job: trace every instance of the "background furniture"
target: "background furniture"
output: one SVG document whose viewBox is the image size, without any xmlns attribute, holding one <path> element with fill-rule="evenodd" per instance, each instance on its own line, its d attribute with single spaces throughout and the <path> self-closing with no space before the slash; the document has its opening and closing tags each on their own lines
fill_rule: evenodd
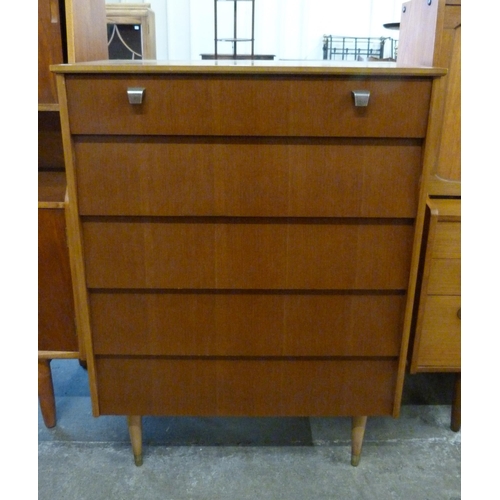
<svg viewBox="0 0 500 500">
<path fill-rule="evenodd" d="M 448 74 L 437 82 L 433 95 L 433 103 L 428 142 L 426 149 L 422 196 L 419 203 L 419 213 L 417 219 L 417 234 L 421 235 L 415 243 L 412 279 L 416 286 L 413 320 L 405 325 L 412 339 L 409 355 L 411 373 L 426 371 L 457 371 L 454 399 L 452 407 L 452 430 L 460 430 L 461 372 L 460 349 L 460 290 L 461 263 L 460 258 L 461 164 L 461 4 L 461 0 L 412 0 L 403 5 L 400 30 L 398 66 L 421 64 L 448 68 Z"/>
<path fill-rule="evenodd" d="M 55 80 L 49 69 L 49 64 L 107 58 L 104 15 L 104 1 L 75 1 L 39 0 L 38 5 L 38 230 L 38 360 L 39 398 L 45 424 L 49 427 L 55 426 L 56 416 L 50 367 L 50 360 L 56 358 L 79 358 L 84 363 L 85 353 L 77 335 L 77 322 L 73 302 L 71 272 L 65 222 L 67 209 L 65 168 L 58 103 Z"/>
<path fill-rule="evenodd" d="M 454 401 L 452 408 L 452 429 L 456 431 L 460 430 L 460 406 L 461 330 L 460 326 L 461 314 L 461 285 L 460 281 L 461 271 L 461 217 L 459 200 L 432 198 L 427 203 L 424 227 L 424 241 L 422 247 L 421 275 L 419 277 L 419 287 L 417 319 L 410 368 L 411 373 L 423 372 L 448 371 L 457 372 Z"/>
<path fill-rule="evenodd" d="M 275 56 L 267 54 L 255 54 L 254 46 L 255 44 L 254 30 L 255 22 L 255 0 L 214 0 L 214 54 L 201 54 L 202 59 L 207 60 L 219 59 L 234 60 L 246 60 L 250 59 L 261 60 L 273 60 Z M 221 53 L 220 45 L 223 48 Z"/>
<path fill-rule="evenodd" d="M 156 59 L 156 45 L 155 16 L 149 5 L 144 3 L 136 4 L 125 3 L 113 4 L 106 3 L 106 15 L 109 59 Z"/>
<path fill-rule="evenodd" d="M 82 318 L 94 415 L 127 415 L 136 464 L 142 463 L 141 415 L 203 416 L 352 416 L 352 465 L 359 462 L 367 415 L 398 415 L 406 362 L 406 345 L 402 335 L 423 152 L 433 80 L 444 72 L 430 68 L 401 71 L 394 67 L 353 67 L 270 65 L 255 64 L 153 65 L 106 65 L 81 64 L 55 67 L 61 99 L 65 147 L 70 151 L 67 164 L 71 242 L 75 245 L 77 301 Z"/>
<path fill-rule="evenodd" d="M 323 60 L 330 60 L 351 61 L 377 59 L 387 59 L 396 60 L 397 46 L 397 40 L 381 37 L 376 38 L 364 37 L 345 37 L 341 36 L 323 35 Z"/>
<path fill-rule="evenodd" d="M 80 352 L 76 329 L 74 310 L 71 274 L 66 236 L 65 209 L 65 195 L 66 187 L 64 171 L 44 171 L 39 173 L 38 230 L 38 358 L 39 400 L 44 421 L 48 428 L 56 424 L 56 415 L 50 364 L 52 358 L 77 358 Z"/>
<path fill-rule="evenodd" d="M 242 43 L 250 47 L 250 51 L 246 50 L 243 53 L 251 58 L 254 56 L 254 33 L 255 11 L 255 0 L 214 0 L 214 54 L 216 59 L 224 55 L 219 53 L 219 43 L 228 43 L 232 44 L 232 58 L 236 58 L 242 52 L 238 52 L 238 46 Z M 221 32 L 230 34 L 226 26 L 219 27 L 219 17 L 221 6 L 221 1 L 224 5 L 223 8 L 227 11 L 226 7 L 230 2 L 232 5 L 232 36 L 227 36 L 221 37 Z M 238 2 L 243 2 L 250 3 L 250 11 L 250 15 L 244 21 L 243 31 L 247 33 L 246 37 L 241 37 L 241 29 L 243 21 L 238 14 Z M 224 11 L 221 13 L 224 15 Z"/>
</svg>

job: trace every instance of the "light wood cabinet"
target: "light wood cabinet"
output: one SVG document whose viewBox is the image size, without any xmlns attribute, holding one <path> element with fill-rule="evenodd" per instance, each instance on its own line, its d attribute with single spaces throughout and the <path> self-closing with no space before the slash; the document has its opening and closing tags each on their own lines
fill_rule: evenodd
<svg viewBox="0 0 500 500">
<path fill-rule="evenodd" d="M 56 411 L 50 364 L 52 358 L 78 358 L 80 353 L 75 321 L 71 273 L 66 235 L 65 201 L 66 183 L 64 171 L 40 171 L 38 175 L 38 336 L 38 375 L 39 381 L 38 390 L 40 406 L 45 425 L 52 428 L 56 423 Z"/>
<path fill-rule="evenodd" d="M 139 3 L 135 4 L 127 3 L 105 3 L 109 54 L 109 59 L 156 59 L 156 38 L 155 15 L 151 8 L 151 4 L 147 3 Z"/>
<path fill-rule="evenodd" d="M 428 175 L 425 188 L 430 196 L 460 196 L 461 192 L 461 0 L 435 0 L 431 2 L 424 0 L 412 0 L 403 4 L 398 51 L 398 65 L 426 65 L 447 68 L 447 74 L 438 84 L 435 89 L 433 113 L 433 127 L 427 151 Z"/>
<path fill-rule="evenodd" d="M 461 288 L 460 278 L 461 214 L 461 0 L 412 0 L 403 4 L 398 59 L 398 65 L 402 67 L 414 64 L 432 65 L 447 68 L 447 75 L 438 81 L 433 91 L 433 101 L 424 164 L 423 188 L 418 210 L 417 223 L 417 238 L 414 249 L 411 278 L 417 284 L 412 321 L 408 321 L 406 327 L 412 342 L 410 350 L 410 372 L 432 371 L 436 372 L 449 371 L 457 372 L 452 409 L 452 430 L 460 430 L 460 393 L 461 379 L 460 340 L 461 328 L 459 315 Z"/>
<path fill-rule="evenodd" d="M 61 101 L 71 215 L 69 230 L 77 278 L 77 300 L 87 352 L 94 415 L 127 415 L 136 464 L 141 464 L 141 415 L 214 416 L 352 416 L 352 464 L 358 464 L 367 415 L 398 416 L 406 361 L 406 341 L 403 330 L 425 142 L 433 81 L 444 73 L 431 68 L 400 71 L 392 65 L 346 68 L 326 64 L 321 66 L 220 64 L 81 64 L 55 67 Z M 360 88 L 371 91 L 370 104 L 362 108 L 355 106 L 352 92 Z M 129 104 L 128 91 L 142 93 L 142 104 Z M 401 106 L 412 95 L 411 110 Z"/>
<path fill-rule="evenodd" d="M 426 214 L 425 229 L 426 238 L 423 249 L 423 272 L 421 278 L 417 322 L 412 357 L 411 371 L 415 373 L 421 371 L 460 371 L 461 360 L 460 351 L 461 288 L 460 215 L 460 202 L 456 200 L 433 200 L 428 201 Z"/>
<path fill-rule="evenodd" d="M 451 429 L 457 432 L 460 428 L 461 400 L 460 391 L 461 379 L 460 375 L 461 367 L 461 227 L 460 200 L 444 199 L 430 199 L 427 203 L 424 227 L 424 239 L 421 252 L 421 260 L 415 307 L 415 326 L 412 343 L 410 373 L 427 372 L 457 372 L 453 399 Z"/>
<path fill-rule="evenodd" d="M 104 10 L 104 1 L 38 0 L 38 13 L 38 354 L 39 400 L 45 424 L 49 427 L 56 425 L 56 414 L 50 365 L 50 360 L 57 358 L 79 358 L 84 363 L 85 352 L 77 334 L 78 330 L 73 300 L 72 277 L 66 233 L 67 204 L 65 166 L 59 110 L 55 79 L 49 68 L 51 64 L 79 61 L 106 57 L 107 52 Z"/>
</svg>

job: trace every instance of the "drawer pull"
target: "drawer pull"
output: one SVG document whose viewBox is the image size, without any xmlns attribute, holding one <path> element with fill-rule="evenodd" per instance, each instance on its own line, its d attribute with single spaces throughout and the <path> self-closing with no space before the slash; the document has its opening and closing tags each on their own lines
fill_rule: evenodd
<svg viewBox="0 0 500 500">
<path fill-rule="evenodd" d="M 142 104 L 143 99 L 145 91 L 145 88 L 139 87 L 128 87 L 127 92 L 128 100 L 130 104 L 135 105 Z"/>
<path fill-rule="evenodd" d="M 368 106 L 370 95 L 370 91 L 366 90 L 353 90 L 352 93 L 354 98 L 354 102 L 356 107 L 364 107 Z"/>
<path fill-rule="evenodd" d="M 458 319 L 462 320 L 461 319 L 461 307 L 460 307 L 457 312 L 457 315 Z"/>
</svg>

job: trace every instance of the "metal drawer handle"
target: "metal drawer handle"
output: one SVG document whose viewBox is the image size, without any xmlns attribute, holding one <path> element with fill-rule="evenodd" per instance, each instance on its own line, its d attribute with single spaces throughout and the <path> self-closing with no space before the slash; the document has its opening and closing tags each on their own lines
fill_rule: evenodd
<svg viewBox="0 0 500 500">
<path fill-rule="evenodd" d="M 366 90 L 353 90 L 352 92 L 354 99 L 354 103 L 356 107 L 364 107 L 368 106 L 370 95 L 370 91 Z"/>
<path fill-rule="evenodd" d="M 128 100 L 130 104 L 135 105 L 142 104 L 145 91 L 145 88 L 139 87 L 128 87 L 127 92 Z"/>
</svg>

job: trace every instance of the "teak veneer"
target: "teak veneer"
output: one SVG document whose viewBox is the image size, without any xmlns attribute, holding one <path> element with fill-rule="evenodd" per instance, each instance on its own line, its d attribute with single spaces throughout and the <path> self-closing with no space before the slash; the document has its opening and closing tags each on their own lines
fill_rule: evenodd
<svg viewBox="0 0 500 500">
<path fill-rule="evenodd" d="M 410 373 L 451 371 L 457 373 L 453 399 L 451 429 L 457 432 L 460 428 L 461 378 L 460 343 L 461 333 L 461 321 L 457 311 L 461 309 L 460 257 L 461 209 L 461 0 L 412 0 L 403 4 L 398 53 L 398 66 L 402 67 L 414 65 L 434 65 L 448 68 L 447 75 L 437 81 L 433 89 L 431 118 L 424 160 L 424 172 L 416 222 L 416 232 L 419 237 L 415 239 L 410 287 L 416 282 L 416 298 L 412 313 L 408 312 L 405 331 L 411 331 L 411 339 L 409 363 Z"/>
<path fill-rule="evenodd" d="M 141 415 L 218 416 L 352 416 L 352 465 L 358 465 L 367 415 L 398 416 L 409 338 L 403 335 L 404 318 L 415 293 L 408 286 L 432 87 L 446 71 L 432 68 L 397 69 L 394 65 L 270 64 L 212 62 L 204 64 L 147 64 L 99 63 L 56 66 L 68 180 L 70 240 L 77 278 L 77 304 L 85 339 L 94 415 L 127 415 L 136 464 L 142 464 Z M 368 107 L 355 107 L 351 91 L 370 90 Z M 145 88 L 142 104 L 129 104 L 127 89 Z"/>
<path fill-rule="evenodd" d="M 40 407 L 45 424 L 49 427 L 56 425 L 56 411 L 50 363 L 55 358 L 79 358 L 82 364 L 86 361 L 83 345 L 78 336 L 79 329 L 73 302 L 72 277 L 66 233 L 66 180 L 59 107 L 55 77 L 49 68 L 51 64 L 80 61 L 107 57 L 105 10 L 105 0 L 38 0 L 38 350 L 38 382 Z"/>
</svg>

